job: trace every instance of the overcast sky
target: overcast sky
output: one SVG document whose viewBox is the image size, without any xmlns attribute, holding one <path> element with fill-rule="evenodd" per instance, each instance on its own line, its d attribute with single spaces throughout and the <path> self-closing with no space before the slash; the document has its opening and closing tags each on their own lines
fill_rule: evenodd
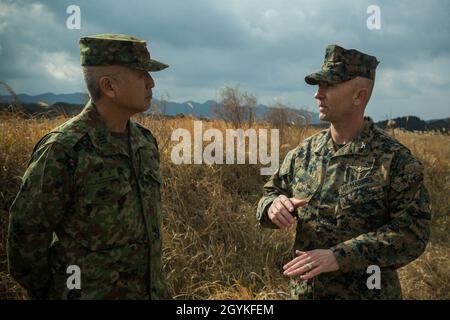
<svg viewBox="0 0 450 320">
<path fill-rule="evenodd" d="M 183 102 L 189 100 L 200 102 L 218 98 L 220 89 L 225 85 L 238 85 L 244 90 L 255 95 L 259 103 L 272 104 L 277 100 L 295 107 L 306 107 L 317 112 L 313 97 L 316 87 L 305 84 L 303 76 L 319 69 L 323 60 L 326 44 L 337 44 L 347 48 L 354 48 L 376 56 L 380 60 L 374 92 L 366 113 L 378 121 L 390 116 L 417 115 L 424 119 L 450 117 L 450 1 L 424 1 L 298 0 L 191 0 L 63 1 L 18 1 L 0 0 L 0 80 L 5 81 L 18 93 L 37 94 L 46 92 L 68 93 L 85 91 L 79 61 L 78 40 L 80 36 L 102 33 L 120 33 L 131 34 L 147 40 L 152 57 L 170 65 L 169 69 L 152 74 L 156 82 L 155 97 L 168 94 L 172 101 Z M 81 12 L 81 26 L 79 30 L 66 28 L 68 5 L 79 5 Z M 367 26 L 367 19 L 373 15 L 366 12 L 369 5 L 377 5 L 380 9 L 381 29 L 371 31 Z M 2 88 L 0 94 L 7 94 Z"/>
</svg>

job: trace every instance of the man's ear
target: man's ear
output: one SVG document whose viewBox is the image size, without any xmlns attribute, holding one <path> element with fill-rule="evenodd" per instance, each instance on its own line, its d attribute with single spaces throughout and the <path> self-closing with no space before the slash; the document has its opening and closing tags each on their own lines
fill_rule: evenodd
<svg viewBox="0 0 450 320">
<path fill-rule="evenodd" d="M 354 104 L 359 106 L 360 105 L 364 106 L 367 102 L 368 94 L 368 89 L 363 87 L 357 89 L 354 95 Z"/>
<path fill-rule="evenodd" d="M 113 83 L 112 79 L 108 76 L 101 76 L 99 80 L 99 88 L 103 95 L 111 99 L 115 98 L 115 86 Z"/>
</svg>

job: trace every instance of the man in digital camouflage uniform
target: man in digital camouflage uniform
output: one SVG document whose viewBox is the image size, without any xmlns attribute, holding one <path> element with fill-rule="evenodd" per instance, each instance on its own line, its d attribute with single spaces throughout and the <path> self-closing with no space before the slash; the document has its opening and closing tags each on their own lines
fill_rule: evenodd
<svg viewBox="0 0 450 320">
<path fill-rule="evenodd" d="M 290 277 L 291 295 L 293 299 L 402 299 L 401 288 L 396 270 L 420 256 L 425 248 L 429 238 L 431 217 L 428 194 L 423 182 L 423 167 L 407 148 L 375 126 L 371 118 L 363 116 L 373 88 L 377 58 L 355 50 L 347 50 L 336 45 L 329 45 L 326 50 L 325 59 L 320 71 L 305 77 L 307 84 L 319 85 L 315 97 L 318 104 L 321 120 L 330 122 L 330 128 L 308 138 L 297 147 L 289 152 L 281 166 L 264 187 L 265 194 L 258 204 L 257 219 L 263 227 L 285 229 L 297 222 L 294 248 L 295 257 L 283 267 L 285 276 Z M 371 265 L 379 266 L 381 284 L 378 288 L 376 278 L 368 279 L 378 270 Z"/>
<path fill-rule="evenodd" d="M 160 192 L 161 180 L 158 148 L 156 140 L 148 129 L 129 119 L 134 114 L 145 111 L 150 107 L 154 81 L 148 72 L 161 70 L 169 66 L 150 58 L 145 41 L 128 35 L 105 34 L 80 38 L 81 63 L 91 99 L 81 113 L 44 136 L 35 147 L 18 194 L 11 207 L 8 244 L 9 272 L 29 293 L 33 299 L 162 299 L 169 298 L 161 263 L 161 201 Z M 81 273 L 81 289 L 75 289 L 67 284 L 77 282 L 68 278 L 75 272 L 67 272 L 70 265 L 78 266 Z"/>
</svg>

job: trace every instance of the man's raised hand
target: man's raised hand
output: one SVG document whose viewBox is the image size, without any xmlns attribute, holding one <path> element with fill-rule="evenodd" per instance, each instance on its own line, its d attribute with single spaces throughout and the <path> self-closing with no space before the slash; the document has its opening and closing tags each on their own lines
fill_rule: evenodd
<svg viewBox="0 0 450 320">
<path fill-rule="evenodd" d="M 303 199 L 289 198 L 283 195 L 281 195 L 275 199 L 272 204 L 269 208 L 268 212 L 268 216 L 271 221 L 281 229 L 289 228 L 295 221 L 293 214 L 295 210 L 299 207 L 305 206 L 308 201 Z"/>
</svg>

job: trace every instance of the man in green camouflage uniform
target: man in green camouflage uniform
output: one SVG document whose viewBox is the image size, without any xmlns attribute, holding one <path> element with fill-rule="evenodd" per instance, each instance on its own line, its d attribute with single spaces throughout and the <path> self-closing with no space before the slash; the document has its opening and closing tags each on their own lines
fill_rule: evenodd
<svg viewBox="0 0 450 320">
<path fill-rule="evenodd" d="M 129 119 L 132 115 L 147 110 L 151 103 L 151 97 L 154 81 L 148 72 L 161 70 L 169 66 L 150 58 L 145 41 L 128 35 L 105 34 L 80 38 L 81 61 L 86 82 L 91 98 L 81 113 L 44 136 L 36 145 L 17 196 L 11 207 L 8 244 L 9 273 L 36 299 L 164 299 L 169 297 L 161 262 L 161 199 L 160 194 L 161 180 L 158 148 L 156 140 L 148 129 Z M 80 267 L 80 290 L 68 285 L 72 272 L 71 265 Z"/>
<path fill-rule="evenodd" d="M 423 183 L 423 167 L 407 148 L 375 126 L 370 117 L 364 117 L 364 112 L 372 91 L 378 62 L 376 58 L 355 50 L 347 50 L 334 44 L 326 48 L 325 59 L 320 71 L 306 76 L 305 81 L 309 84 L 319 86 L 315 98 L 319 106 L 321 120 L 330 122 L 330 128 L 308 138 L 297 147 L 289 152 L 281 166 L 264 187 L 265 194 L 258 204 L 257 219 L 263 227 L 286 229 L 297 221 L 294 249 L 295 257 L 284 266 L 284 275 L 290 277 L 291 296 L 295 299 L 401 299 L 401 288 L 396 270 L 412 261 L 423 253 L 429 238 L 429 225 L 431 217 L 428 194 Z M 381 285 L 369 278 L 378 274 Z"/>
</svg>

